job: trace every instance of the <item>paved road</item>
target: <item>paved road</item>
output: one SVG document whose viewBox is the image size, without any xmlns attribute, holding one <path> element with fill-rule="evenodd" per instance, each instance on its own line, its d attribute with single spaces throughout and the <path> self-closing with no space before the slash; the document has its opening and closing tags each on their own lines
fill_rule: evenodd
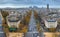
<svg viewBox="0 0 60 37">
<path fill-rule="evenodd" d="M 32 32 L 38 32 L 37 29 L 36 24 L 37 26 L 36 21 L 34 17 L 34 12 L 32 10 L 32 13 L 29 24 L 29 30 L 27 31 Z"/>
<path fill-rule="evenodd" d="M 0 16 L 0 37 L 5 37 L 5 34 L 3 30 L 2 23 L 2 19 L 1 21 L 2 18 Z"/>
<path fill-rule="evenodd" d="M 32 10 L 32 14 L 30 19 L 28 32 L 25 34 L 25 37 L 40 37 L 38 36 L 44 37 L 43 34 L 44 33 L 39 33 L 37 29 L 37 24 L 34 16 L 34 12 Z"/>
</svg>

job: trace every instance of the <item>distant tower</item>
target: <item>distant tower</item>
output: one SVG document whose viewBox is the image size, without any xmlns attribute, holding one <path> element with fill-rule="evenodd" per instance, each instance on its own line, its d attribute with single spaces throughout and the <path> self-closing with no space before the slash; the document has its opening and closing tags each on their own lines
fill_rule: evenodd
<svg viewBox="0 0 60 37">
<path fill-rule="evenodd" d="M 47 4 L 47 9 L 49 9 L 49 4 Z"/>
<path fill-rule="evenodd" d="M 49 8 L 49 4 L 47 4 L 47 11 L 49 12 L 50 11 Z"/>
</svg>

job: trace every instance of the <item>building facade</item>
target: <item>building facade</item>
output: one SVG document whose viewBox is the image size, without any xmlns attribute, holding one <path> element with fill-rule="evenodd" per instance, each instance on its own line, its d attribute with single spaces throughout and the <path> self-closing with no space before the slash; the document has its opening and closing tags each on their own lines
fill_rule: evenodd
<svg viewBox="0 0 60 37">
<path fill-rule="evenodd" d="M 19 28 L 19 25 L 21 21 L 21 17 L 20 14 L 16 13 L 18 14 L 11 12 L 13 13 L 8 16 L 7 16 L 6 20 L 7 19 L 8 26 L 10 27 L 14 27 Z"/>
<path fill-rule="evenodd" d="M 48 28 L 56 28 L 57 26 L 57 21 L 55 20 L 45 20 L 45 26 Z"/>
</svg>

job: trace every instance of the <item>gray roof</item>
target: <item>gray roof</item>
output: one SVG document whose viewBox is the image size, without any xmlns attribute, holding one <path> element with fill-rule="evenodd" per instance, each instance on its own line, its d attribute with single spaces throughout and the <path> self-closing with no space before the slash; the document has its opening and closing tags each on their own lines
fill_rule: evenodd
<svg viewBox="0 0 60 37">
<path fill-rule="evenodd" d="M 11 22 L 16 22 L 20 20 L 21 18 L 21 16 L 10 15 L 12 16 L 8 16 L 8 21 Z M 12 17 L 16 17 L 18 19 L 12 19 Z"/>
</svg>

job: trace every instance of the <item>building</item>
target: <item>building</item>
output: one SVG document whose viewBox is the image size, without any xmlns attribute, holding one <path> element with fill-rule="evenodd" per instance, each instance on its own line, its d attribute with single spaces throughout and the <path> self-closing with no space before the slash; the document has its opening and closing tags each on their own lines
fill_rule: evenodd
<svg viewBox="0 0 60 37">
<path fill-rule="evenodd" d="M 47 4 L 47 13 L 50 13 L 49 4 Z"/>
<path fill-rule="evenodd" d="M 44 33 L 45 37 L 60 37 L 60 33 L 59 32 L 49 33 L 51 32 L 46 32 Z"/>
<path fill-rule="evenodd" d="M 49 11 L 49 4 L 47 4 L 47 8 Z"/>
<path fill-rule="evenodd" d="M 8 37 L 24 37 L 24 33 L 12 33 L 10 32 L 6 34 L 7 36 Z M 12 36 L 12 34 L 13 34 L 13 35 Z"/>
<path fill-rule="evenodd" d="M 15 12 L 17 13 L 11 12 L 13 13 L 9 14 L 9 17 L 8 15 L 6 19 L 7 19 L 8 26 L 10 27 L 14 27 L 19 28 L 19 25 L 21 21 L 22 17 L 19 13 Z"/>
<path fill-rule="evenodd" d="M 48 19 L 50 20 L 45 20 L 45 26 L 48 28 L 56 28 L 57 26 L 57 21 L 56 20 Z"/>
</svg>

